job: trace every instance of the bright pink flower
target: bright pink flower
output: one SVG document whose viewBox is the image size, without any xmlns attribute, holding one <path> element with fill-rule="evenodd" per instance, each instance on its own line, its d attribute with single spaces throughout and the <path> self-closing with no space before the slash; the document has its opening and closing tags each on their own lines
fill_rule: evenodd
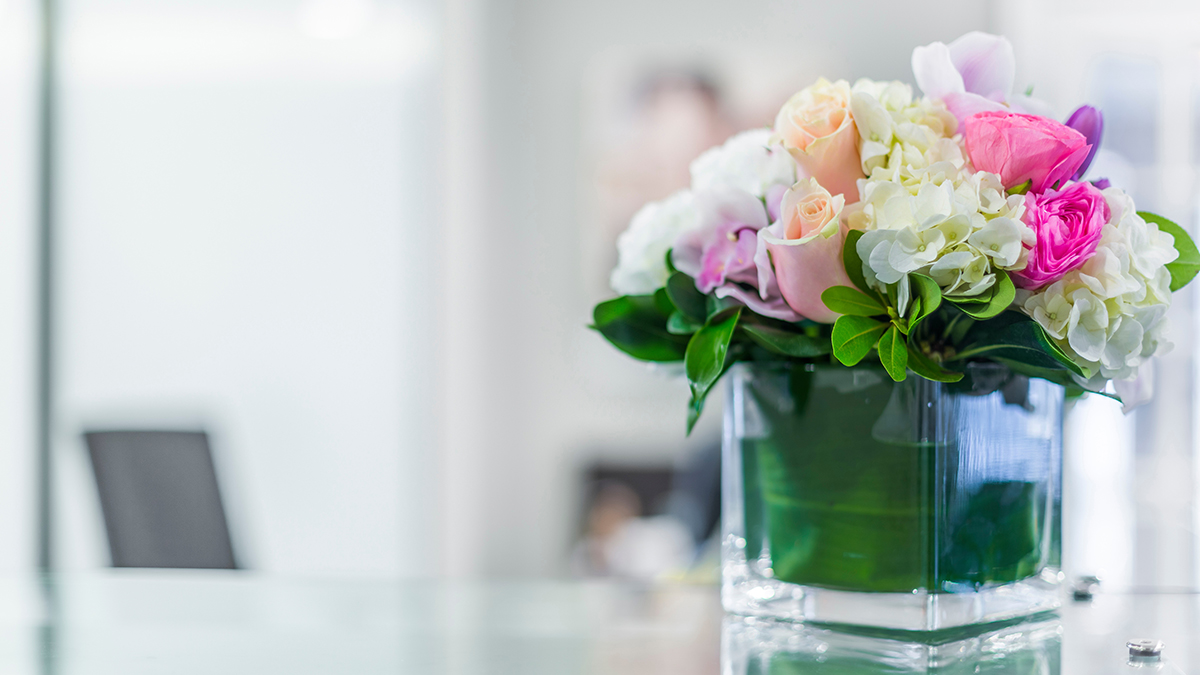
<svg viewBox="0 0 1200 675">
<path fill-rule="evenodd" d="M 1003 185 L 1009 189 L 1032 180 L 1031 192 L 1040 192 L 1064 184 L 1073 177 L 1088 155 L 1090 146 L 1083 134 L 1052 119 L 1003 111 L 985 111 L 974 115 L 966 120 L 964 133 L 968 154 L 976 170 L 999 174 Z"/>
<path fill-rule="evenodd" d="M 1041 194 L 1027 193 L 1025 200 L 1026 209 L 1022 220 L 1033 229 L 1036 235 L 1036 242 L 1030 252 L 1026 269 L 1014 273 L 1014 282 L 1023 288 L 1034 289 L 1056 281 L 1070 271 L 1079 267 L 1093 255 L 1101 237 L 1103 227 L 1110 219 L 1110 209 L 1102 193 L 1089 182 L 1075 182 L 1060 190 L 1048 190 Z"/>
</svg>

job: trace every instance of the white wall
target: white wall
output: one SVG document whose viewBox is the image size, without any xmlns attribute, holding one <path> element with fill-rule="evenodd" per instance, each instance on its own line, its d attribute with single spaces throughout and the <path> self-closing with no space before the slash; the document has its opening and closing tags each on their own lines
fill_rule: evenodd
<svg viewBox="0 0 1200 675">
<path fill-rule="evenodd" d="M 35 222 L 36 62 L 36 4 L 25 0 L 0 1 L 0 149 L 0 243 L 0 574 L 32 569 L 35 563 L 34 497 L 35 396 L 36 351 L 35 346 Z"/>
<path fill-rule="evenodd" d="M 59 386 L 57 440 L 60 558 L 67 568 L 107 564 L 107 552 L 91 473 L 79 435 L 83 429 L 118 426 L 202 426 L 210 431 L 238 553 L 252 568 L 285 573 L 426 574 L 435 565 L 422 543 L 430 539 L 435 487 L 431 391 L 432 221 L 435 215 L 437 151 L 426 130 L 437 126 L 436 16 L 421 2 L 307 2 L 207 3 L 76 0 L 64 4 L 64 75 L 61 197 Z"/>
</svg>

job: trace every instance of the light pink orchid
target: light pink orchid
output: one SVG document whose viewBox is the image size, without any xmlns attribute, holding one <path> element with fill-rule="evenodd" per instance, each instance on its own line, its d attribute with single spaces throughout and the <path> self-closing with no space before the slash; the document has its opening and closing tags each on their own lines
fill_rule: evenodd
<svg viewBox="0 0 1200 675">
<path fill-rule="evenodd" d="M 941 99 L 961 123 L 974 114 L 985 111 L 1010 109 L 1019 112 L 1050 116 L 1050 107 L 1043 102 L 1026 96 L 1013 94 L 1015 75 L 1015 59 L 1011 43 L 1005 38 L 973 30 L 948 45 L 938 42 L 914 49 L 912 56 L 912 68 L 918 85 L 927 97 Z"/>
<path fill-rule="evenodd" d="M 758 314 L 786 321 L 797 321 L 801 318 L 784 301 L 773 273 L 763 276 L 755 260 L 758 246 L 758 231 L 769 226 L 769 214 L 762 200 L 737 188 L 718 187 L 696 194 L 696 205 L 701 218 L 698 227 L 682 235 L 673 248 L 672 259 L 677 269 L 694 278 L 699 291 L 706 294 L 713 293 L 719 298 L 731 298 L 745 305 Z"/>
</svg>

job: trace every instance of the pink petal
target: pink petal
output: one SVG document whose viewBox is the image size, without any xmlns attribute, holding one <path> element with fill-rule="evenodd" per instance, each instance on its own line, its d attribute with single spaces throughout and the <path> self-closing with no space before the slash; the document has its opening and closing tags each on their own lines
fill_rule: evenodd
<svg viewBox="0 0 1200 675">
<path fill-rule="evenodd" d="M 800 321 L 802 317 L 795 313 L 777 293 L 771 300 L 764 300 L 752 291 L 748 291 L 733 283 L 721 286 L 717 289 L 715 295 L 719 298 L 731 297 L 745 305 L 757 314 L 790 322 Z"/>
<path fill-rule="evenodd" d="M 803 244 L 794 245 L 767 243 L 773 262 L 779 288 L 788 305 L 799 314 L 811 320 L 822 323 L 831 323 L 839 316 L 825 306 L 820 296 L 827 288 L 837 285 L 852 286 L 842 264 L 842 249 L 845 236 L 845 230 L 840 228 L 837 233 L 827 238 L 818 237 Z"/>
<path fill-rule="evenodd" d="M 972 31 L 962 36 L 948 46 L 950 58 L 961 77 L 965 91 L 997 101 L 1005 101 L 1012 92 L 1015 76 L 1015 59 L 1012 45 L 1006 38 L 977 31 Z"/>
<path fill-rule="evenodd" d="M 995 101 L 973 93 L 955 93 L 944 96 L 943 101 L 949 110 L 958 120 L 961 127 L 967 119 L 980 112 L 996 110 L 1006 110 L 1005 106 Z"/>
</svg>

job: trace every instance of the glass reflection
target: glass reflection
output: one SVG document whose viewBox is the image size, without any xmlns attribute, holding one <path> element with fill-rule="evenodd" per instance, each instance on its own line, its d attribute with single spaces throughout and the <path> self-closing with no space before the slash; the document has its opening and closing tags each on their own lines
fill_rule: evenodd
<svg viewBox="0 0 1200 675">
<path fill-rule="evenodd" d="M 941 675 L 1061 675 L 1062 623 L 1055 617 L 1007 626 L 984 634 L 934 645 L 839 632 L 807 625 L 740 617 L 727 617 L 722 627 L 722 675 L 788 675 L 813 673 L 827 675 L 859 673 L 884 674 L 937 673 Z"/>
</svg>

